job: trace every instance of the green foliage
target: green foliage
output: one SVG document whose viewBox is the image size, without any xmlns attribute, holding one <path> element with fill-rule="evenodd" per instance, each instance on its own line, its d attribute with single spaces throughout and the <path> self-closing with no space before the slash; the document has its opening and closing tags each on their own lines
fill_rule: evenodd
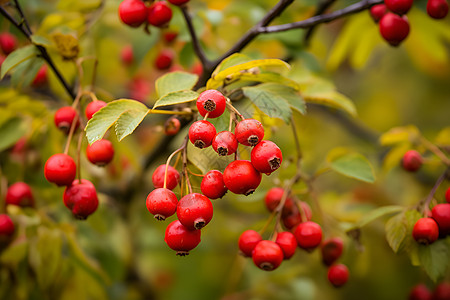
<svg viewBox="0 0 450 300">
<path fill-rule="evenodd" d="M 337 148 L 339 149 L 334 149 L 329 153 L 327 157 L 327 161 L 331 169 L 343 175 L 360 180 L 366 182 L 372 183 L 375 181 L 375 177 L 373 169 L 369 161 L 362 155 L 358 153 L 348 153 L 346 149 Z"/>
<path fill-rule="evenodd" d="M 158 95 L 160 100 L 167 95 L 171 93 L 184 91 L 191 90 L 194 86 L 198 80 L 198 76 L 190 73 L 175 71 L 177 72 L 171 72 L 158 78 L 155 83 L 156 91 Z M 183 103 L 182 101 L 178 103 Z M 168 103 L 164 105 L 169 105 Z"/>
<path fill-rule="evenodd" d="M 32 58 L 37 56 L 39 52 L 35 46 L 33 45 L 30 45 L 20 48 L 8 55 L 4 62 L 2 64 L 1 70 L 1 74 L 0 78 L 4 78 L 5 75 L 14 68 L 18 66 L 20 64 Z"/>
<path fill-rule="evenodd" d="M 439 240 L 429 245 L 419 245 L 419 257 L 421 264 L 426 272 L 433 281 L 437 281 L 445 276 L 449 264 L 450 256 L 450 238 Z"/>
<path fill-rule="evenodd" d="M 14 145 L 20 138 L 24 136 L 27 130 L 27 125 L 22 119 L 17 117 L 13 117 L 8 120 L 0 125 L 0 152 Z"/>
</svg>

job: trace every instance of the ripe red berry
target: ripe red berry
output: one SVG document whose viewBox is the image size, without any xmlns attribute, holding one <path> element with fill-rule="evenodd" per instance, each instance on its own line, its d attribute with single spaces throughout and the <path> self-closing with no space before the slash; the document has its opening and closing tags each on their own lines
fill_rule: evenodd
<svg viewBox="0 0 450 300">
<path fill-rule="evenodd" d="M 86 106 L 85 110 L 85 114 L 88 120 L 90 120 L 94 114 L 102 108 L 106 106 L 107 104 L 106 102 L 99 100 L 91 102 Z"/>
<path fill-rule="evenodd" d="M 431 300 L 432 294 L 431 292 L 426 285 L 422 284 L 418 284 L 411 289 L 408 300 Z"/>
<path fill-rule="evenodd" d="M 450 283 L 448 282 L 443 282 L 436 286 L 436 287 L 432 295 L 432 300 L 449 300 L 450 298 Z"/>
<path fill-rule="evenodd" d="M 347 267 L 343 264 L 337 264 L 329 267 L 327 276 L 329 281 L 333 286 L 338 287 L 342 286 L 348 281 L 349 275 L 349 271 Z"/>
<path fill-rule="evenodd" d="M 450 202 L 450 187 L 446 190 L 445 197 L 446 200 L 449 204 Z"/>
<path fill-rule="evenodd" d="M 81 183 L 78 179 L 73 181 L 72 185 L 66 187 L 65 192 L 64 190 L 63 200 L 66 207 L 69 208 L 76 219 L 84 220 L 90 215 L 95 212 L 99 204 L 95 187 L 90 181 L 83 179 L 82 178 Z"/>
<path fill-rule="evenodd" d="M 190 1 L 191 0 L 168 0 L 168 2 L 174 5 L 180 6 Z"/>
<path fill-rule="evenodd" d="M 171 20 L 172 16 L 172 9 L 169 7 L 165 1 L 160 1 L 153 3 L 148 9 L 148 17 L 147 19 L 148 23 L 154 26 L 158 27 L 162 27 L 166 25 Z"/>
<path fill-rule="evenodd" d="M 43 64 L 36 74 L 35 78 L 33 79 L 32 84 L 33 86 L 38 87 L 42 86 L 46 84 L 48 80 L 47 72 L 48 68 L 47 65 Z"/>
<path fill-rule="evenodd" d="M 284 256 L 281 247 L 276 243 L 272 241 L 266 240 L 261 240 L 255 247 L 252 254 L 252 258 L 255 265 L 262 270 L 271 271 L 275 269 L 280 265 L 283 260 Z"/>
<path fill-rule="evenodd" d="M 439 204 L 435 205 L 432 209 L 432 217 L 436 222 L 439 228 L 439 235 L 443 237 L 449 234 L 450 234 L 450 203 L 442 203 L 444 204 Z"/>
<path fill-rule="evenodd" d="M 446 17 L 448 13 L 449 9 L 449 6 L 446 0 L 428 0 L 427 5 L 427 12 L 430 17 L 436 19 L 442 19 Z"/>
<path fill-rule="evenodd" d="M 158 166 L 153 173 L 152 177 L 152 181 L 155 188 L 163 188 L 164 186 L 164 181 L 166 169 L 166 164 L 165 164 Z M 180 180 L 180 175 L 179 173 L 176 169 L 169 165 L 167 171 L 167 177 L 166 188 L 170 190 L 173 190 L 178 184 Z"/>
<path fill-rule="evenodd" d="M 290 259 L 295 253 L 297 246 L 297 242 L 295 236 L 290 232 L 281 232 L 277 234 L 276 241 L 275 241 L 280 247 L 283 253 L 284 257 L 285 260 Z"/>
<path fill-rule="evenodd" d="M 255 145 L 251 153 L 251 162 L 255 168 L 257 170 L 262 173 L 269 175 L 280 167 L 282 160 L 282 153 L 280 148 L 274 143 L 272 141 L 264 140 Z"/>
<path fill-rule="evenodd" d="M 300 223 L 295 229 L 294 234 L 297 240 L 299 247 L 308 251 L 310 251 L 320 245 L 322 238 L 322 230 L 319 224 L 311 221 L 306 221 L 308 222 Z"/>
<path fill-rule="evenodd" d="M 71 185 L 76 175 L 76 165 L 73 159 L 69 155 L 63 154 L 55 154 L 48 159 L 44 167 L 44 174 L 48 182 L 54 183 L 59 186 L 64 186 Z"/>
<path fill-rule="evenodd" d="M 216 170 L 209 170 L 205 175 L 202 180 L 201 185 L 201 190 L 204 195 L 210 199 L 216 199 L 221 198 L 225 195 L 228 190 L 225 184 L 223 179 L 223 175 L 220 171 Z"/>
<path fill-rule="evenodd" d="M 236 152 L 238 145 L 237 139 L 233 133 L 229 131 L 223 131 L 218 133 L 217 133 L 212 142 L 212 146 L 215 151 L 221 156 L 225 156 L 234 154 Z"/>
<path fill-rule="evenodd" d="M 201 194 L 197 193 L 193 193 L 187 195 L 180 199 L 177 206 L 177 216 L 180 222 L 187 228 L 191 230 L 200 229 L 207 225 L 211 221 L 213 214 L 213 206 L 210 200 L 205 196 Z"/>
<path fill-rule="evenodd" d="M 175 117 L 170 117 L 172 118 L 167 119 L 164 125 L 164 131 L 167 136 L 171 136 L 176 135 L 179 131 L 181 127 L 181 123 L 179 119 Z"/>
<path fill-rule="evenodd" d="M 264 199 L 265 203 L 266 206 L 269 211 L 272 212 L 276 209 L 280 202 L 282 198 L 284 193 L 284 189 L 279 187 L 274 187 L 269 190 L 266 194 Z M 293 199 L 289 197 L 287 197 L 285 201 L 285 203 L 282 210 L 283 216 L 287 216 L 293 212 L 295 204 Z"/>
<path fill-rule="evenodd" d="M 192 143 L 197 147 L 201 149 L 211 146 L 213 140 L 216 134 L 216 130 L 213 124 L 205 120 L 195 121 L 190 127 L 189 130 L 189 138 Z"/>
<path fill-rule="evenodd" d="M 287 214 L 283 215 L 282 216 L 283 223 L 286 228 L 290 230 L 291 229 L 295 227 L 299 224 L 305 221 L 310 221 L 312 217 L 312 212 L 310 206 L 305 202 L 301 201 L 300 206 L 302 210 L 302 212 L 300 212 L 296 205 L 293 205 L 292 209 Z M 303 215 L 303 220 L 302 217 L 302 213 Z"/>
<path fill-rule="evenodd" d="M 70 130 L 72 123 L 75 122 L 74 127 L 75 125 L 75 130 L 78 128 L 80 123 L 78 113 L 74 108 L 70 106 L 66 106 L 61 108 L 57 110 L 54 116 L 54 122 L 57 127 L 65 133 L 68 134 Z"/>
<path fill-rule="evenodd" d="M 208 118 L 216 118 L 220 116 L 224 113 L 226 106 L 226 99 L 220 91 L 214 90 L 206 90 L 200 94 L 197 100 L 196 105 L 200 114 L 204 117 L 209 111 Z"/>
<path fill-rule="evenodd" d="M 164 70 L 169 69 L 172 65 L 174 57 L 174 53 L 170 50 L 168 49 L 164 49 L 156 56 L 155 63 L 155 67 L 160 70 Z"/>
<path fill-rule="evenodd" d="M 379 23 L 380 32 L 383 38 L 392 46 L 397 46 L 408 36 L 410 29 L 409 22 L 406 16 L 401 16 L 387 12 L 382 18 Z"/>
<path fill-rule="evenodd" d="M 131 45 L 127 45 L 122 48 L 120 55 L 122 63 L 126 66 L 130 66 L 134 61 L 134 57 L 133 48 Z"/>
<path fill-rule="evenodd" d="M 408 150 L 404 155 L 402 161 L 402 165 L 405 170 L 410 172 L 414 172 L 420 169 L 421 166 L 423 162 L 422 155 L 421 157 L 420 153 L 414 150 Z"/>
<path fill-rule="evenodd" d="M 171 216 L 175 213 L 177 208 L 178 200 L 175 194 L 171 190 L 163 188 L 158 188 L 149 193 L 146 200 L 146 205 L 149 212 L 154 215 L 155 219 L 162 221 Z"/>
<path fill-rule="evenodd" d="M 407 13 L 409 11 L 413 4 L 413 0 L 385 0 L 384 2 L 387 8 L 392 12 L 399 15 L 403 15 Z"/>
<path fill-rule="evenodd" d="M 0 237 L 4 236 L 9 237 L 13 235 L 15 230 L 15 226 L 11 219 L 8 215 L 4 214 L 0 214 Z"/>
<path fill-rule="evenodd" d="M 254 146 L 262 140 L 264 136 L 264 129 L 262 125 L 258 120 L 252 119 L 245 119 L 237 124 L 235 130 L 235 134 L 238 141 L 240 143 L 247 146 Z"/>
<path fill-rule="evenodd" d="M 122 22 L 132 27 L 138 27 L 146 21 L 148 14 L 148 10 L 144 2 L 140 0 L 124 0 L 119 6 L 119 16 Z"/>
<path fill-rule="evenodd" d="M 321 247 L 322 261 L 325 265 L 329 266 L 333 264 L 342 254 L 343 250 L 343 242 L 341 238 L 337 237 L 329 239 L 328 239 L 322 242 Z"/>
<path fill-rule="evenodd" d="M 262 239 L 261 235 L 257 232 L 253 230 L 245 230 L 240 236 L 238 241 L 238 245 L 240 250 L 244 256 L 251 257 L 253 251 L 256 246 Z"/>
<path fill-rule="evenodd" d="M 15 50 L 17 46 L 17 40 L 15 36 L 7 32 L 2 32 L 4 33 L 0 33 L 0 47 L 4 54 L 7 55 Z"/>
<path fill-rule="evenodd" d="M 29 206 L 33 207 L 34 205 L 34 197 L 33 197 L 31 189 L 28 184 L 27 184 L 23 182 L 16 182 L 9 187 L 6 194 L 6 204 L 10 204 L 19 206 L 24 207 Z"/>
<path fill-rule="evenodd" d="M 178 32 L 174 31 L 167 31 L 163 33 L 163 37 L 165 42 L 168 43 L 170 43 L 174 41 L 178 35 Z"/>
<path fill-rule="evenodd" d="M 232 192 L 236 194 L 241 194 L 248 195 L 254 192 L 259 185 L 261 181 L 262 177 L 260 173 L 254 168 L 250 161 L 244 160 L 236 160 L 228 164 L 224 171 L 223 176 L 224 182 L 227 188 Z"/>
<path fill-rule="evenodd" d="M 90 162 L 99 166 L 103 166 L 111 162 L 114 156 L 114 148 L 112 144 L 109 140 L 103 139 L 102 139 L 95 142 L 91 145 L 88 145 L 86 149 L 86 153 L 87 157 Z"/>
<path fill-rule="evenodd" d="M 385 4 L 379 4 L 372 6 L 370 9 L 370 14 L 374 21 L 374 22 L 378 23 L 381 19 L 388 11 Z"/>
<path fill-rule="evenodd" d="M 436 221 L 431 218 L 420 218 L 415 224 L 413 228 L 412 234 L 414 239 L 415 240 L 419 243 L 424 244 L 430 244 L 434 242 L 438 239 L 439 235 L 439 229 L 437 224 Z"/>
<path fill-rule="evenodd" d="M 176 255 L 184 256 L 189 254 L 189 251 L 193 249 L 200 243 L 201 239 L 201 230 L 190 230 L 181 224 L 179 220 L 175 220 L 167 226 L 165 233 L 165 241 L 170 248 L 177 251 Z"/>
</svg>

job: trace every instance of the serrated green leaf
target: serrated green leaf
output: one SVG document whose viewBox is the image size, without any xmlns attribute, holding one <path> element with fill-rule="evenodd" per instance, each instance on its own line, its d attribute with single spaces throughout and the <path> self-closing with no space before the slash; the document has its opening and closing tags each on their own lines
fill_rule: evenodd
<svg viewBox="0 0 450 300">
<path fill-rule="evenodd" d="M 33 44 L 42 46 L 47 47 L 52 45 L 51 41 L 44 37 L 39 35 L 32 35 L 31 38 L 31 40 Z"/>
<path fill-rule="evenodd" d="M 2 79 L 10 70 L 17 66 L 21 63 L 33 57 L 37 56 L 39 52 L 35 46 L 33 45 L 30 45 L 20 48 L 13 52 L 8 55 L 3 63 L 2 62 L 1 69 L 1 74 L 0 78 Z"/>
<path fill-rule="evenodd" d="M 391 218 L 387 221 L 385 226 L 386 236 L 388 243 L 394 252 L 397 253 L 400 249 L 406 236 L 407 232 L 407 225 L 405 220 L 405 216 L 403 213 L 395 216 Z"/>
<path fill-rule="evenodd" d="M 445 239 L 439 240 L 429 245 L 419 245 L 419 257 L 421 264 L 430 278 L 435 282 L 444 277 L 446 273 L 449 264 L 450 254 L 450 249 L 449 238 Z"/>
<path fill-rule="evenodd" d="M 384 216 L 400 212 L 400 211 L 404 210 L 404 206 L 397 206 L 393 205 L 391 206 L 383 206 L 375 209 L 366 214 L 362 219 L 358 221 L 352 229 L 356 228 L 360 228 L 365 226 L 370 223 Z"/>
<path fill-rule="evenodd" d="M 230 162 L 234 160 L 234 155 L 227 156 L 223 157 L 219 157 L 217 153 L 211 147 L 203 148 L 205 149 L 200 149 L 194 146 L 189 141 L 187 151 L 188 161 L 194 165 L 197 168 L 204 174 L 210 170 L 216 169 L 217 170 L 223 171 Z"/>
<path fill-rule="evenodd" d="M 187 90 L 191 90 L 194 87 L 198 80 L 198 76 L 194 74 L 178 71 L 174 71 L 176 72 L 171 72 L 164 75 L 157 79 L 155 84 L 158 97 L 161 98 L 166 95 L 170 93 Z"/>
<path fill-rule="evenodd" d="M 156 101 L 153 108 L 155 108 L 163 106 L 173 105 L 178 104 L 185 103 L 196 100 L 197 99 L 199 94 L 196 92 L 189 90 L 182 90 L 184 91 L 171 92 L 165 95 Z"/>
<path fill-rule="evenodd" d="M 17 117 L 13 117 L 1 125 L 0 130 L 0 152 L 10 147 L 16 143 L 22 136 L 24 136 L 27 131 L 27 125 L 22 119 Z"/>
<path fill-rule="evenodd" d="M 345 176 L 357 179 L 362 181 L 371 183 L 375 181 L 375 177 L 372 166 L 368 160 L 362 155 L 358 153 L 349 153 L 343 155 L 334 157 L 328 160 L 330 167 L 335 171 Z"/>
<path fill-rule="evenodd" d="M 385 133 L 381 135 L 380 140 L 381 145 L 386 146 L 392 145 L 400 143 L 412 143 L 420 137 L 420 131 L 416 126 L 412 125 L 397 127 L 391 129 Z"/>
<path fill-rule="evenodd" d="M 119 141 L 123 140 L 126 136 L 130 135 L 144 119 L 148 112 L 148 110 L 131 110 L 123 113 L 116 122 L 115 126 L 115 130 L 117 137 Z"/>
</svg>

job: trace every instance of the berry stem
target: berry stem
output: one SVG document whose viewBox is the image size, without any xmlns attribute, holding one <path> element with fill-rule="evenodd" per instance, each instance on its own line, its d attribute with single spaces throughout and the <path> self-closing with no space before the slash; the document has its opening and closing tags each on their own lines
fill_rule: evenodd
<svg viewBox="0 0 450 300">
<path fill-rule="evenodd" d="M 185 140 L 182 147 L 183 147 L 182 160 L 183 158 L 183 167 L 182 167 L 185 177 L 188 190 L 188 193 L 191 194 L 192 192 L 192 187 L 189 179 L 189 175 L 187 169 L 187 144 L 189 139 L 187 135 L 185 139 Z"/>
<path fill-rule="evenodd" d="M 171 159 L 179 152 L 183 150 L 183 146 L 173 152 L 168 158 L 166 162 L 164 177 L 164 180 L 163 187 L 165 190 L 167 182 L 168 169 Z"/>
<path fill-rule="evenodd" d="M 227 100 L 226 105 L 229 110 L 240 117 L 243 121 L 245 119 L 243 115 L 241 114 L 240 113 L 231 103 L 231 102 L 227 97 Z"/>
<path fill-rule="evenodd" d="M 420 212 L 423 213 L 427 212 L 428 209 L 429 211 L 429 206 L 432 199 L 433 199 L 436 192 L 439 187 L 445 179 L 450 178 L 450 167 L 443 172 L 437 180 L 433 187 L 430 191 L 426 198 L 420 201 L 418 204 L 416 209 Z"/>
<path fill-rule="evenodd" d="M 420 140 L 423 145 L 430 151 L 434 154 L 448 167 L 450 167 L 450 159 L 446 156 L 444 152 L 441 151 L 439 147 L 427 140 L 426 138 L 422 137 L 421 136 Z"/>
<path fill-rule="evenodd" d="M 81 148 L 83 135 L 83 131 L 81 131 L 79 135 L 77 149 L 77 171 L 79 183 L 81 183 Z"/>
</svg>

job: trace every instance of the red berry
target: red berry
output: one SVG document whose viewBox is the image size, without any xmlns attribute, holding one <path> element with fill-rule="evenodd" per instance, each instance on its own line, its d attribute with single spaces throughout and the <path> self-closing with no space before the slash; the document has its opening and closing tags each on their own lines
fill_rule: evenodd
<svg viewBox="0 0 450 300">
<path fill-rule="evenodd" d="M 430 244 L 434 242 L 438 239 L 439 235 L 439 229 L 437 224 L 436 221 L 431 218 L 420 218 L 415 224 L 413 228 L 412 234 L 414 239 L 415 240 L 419 243 L 424 244 Z"/>
<path fill-rule="evenodd" d="M 188 0 L 168 0 L 168 2 L 174 5 L 180 6 L 190 1 Z"/>
<path fill-rule="evenodd" d="M 445 203 L 443 204 L 438 204 L 432 208 L 432 217 L 436 222 L 439 228 L 439 235 L 443 237 L 449 234 L 450 234 L 450 203 Z"/>
<path fill-rule="evenodd" d="M 112 144 L 109 140 L 103 139 L 102 139 L 95 142 L 91 145 L 88 145 L 86 149 L 86 153 L 87 157 L 90 162 L 99 166 L 103 166 L 111 162 L 114 156 L 114 148 Z"/>
<path fill-rule="evenodd" d="M 54 122 L 57 127 L 65 133 L 68 134 L 72 125 L 73 122 L 75 122 L 75 130 L 78 128 L 80 123 L 78 113 L 74 108 L 70 106 L 66 106 L 61 108 L 57 110 L 54 116 Z"/>
<path fill-rule="evenodd" d="M 194 249 L 201 241 L 201 230 L 190 230 L 183 226 L 177 219 L 171 223 L 167 226 L 165 233 L 165 241 L 169 247 L 178 252 L 175 254 L 182 256 L 188 255 L 190 250 Z"/>
<path fill-rule="evenodd" d="M 342 254 L 343 250 L 343 242 L 341 238 L 337 237 L 329 239 L 328 239 L 322 242 L 321 247 L 322 260 L 325 265 L 329 266 L 333 264 Z"/>
<path fill-rule="evenodd" d="M 191 72 L 198 75 L 199 76 L 201 76 L 203 72 L 203 67 L 201 63 L 196 63 L 192 66 L 191 71 Z"/>
<path fill-rule="evenodd" d="M 164 125 L 164 131 L 167 136 L 171 136 L 176 135 L 179 131 L 181 127 L 181 123 L 179 119 L 175 117 L 170 117 L 172 118 L 167 119 Z"/>
<path fill-rule="evenodd" d="M 146 205 L 149 212 L 154 215 L 155 219 L 162 221 L 171 216 L 175 213 L 177 208 L 178 200 L 175 194 L 171 190 L 162 188 L 158 188 L 149 193 L 146 200 Z"/>
<path fill-rule="evenodd" d="M 132 27 L 138 27 L 146 21 L 148 14 L 148 10 L 143 1 L 139 0 L 124 0 L 119 6 L 119 16 L 122 22 Z"/>
<path fill-rule="evenodd" d="M 9 187 L 6 194 L 6 204 L 10 204 L 19 206 L 24 207 L 29 206 L 33 207 L 34 205 L 34 197 L 33 197 L 31 189 L 28 184 L 27 184 L 23 182 L 16 182 Z"/>
<path fill-rule="evenodd" d="M 5 32 L 0 34 L 0 47 L 4 54 L 7 55 L 15 50 L 17 46 L 17 41 L 15 36 L 7 32 Z"/>
<path fill-rule="evenodd" d="M 404 155 L 402 161 L 402 165 L 405 170 L 410 172 L 414 172 L 420 169 L 421 166 L 423 162 L 422 155 L 421 157 L 420 153 L 414 150 L 408 150 Z"/>
<path fill-rule="evenodd" d="M 223 131 L 218 133 L 217 133 L 212 142 L 212 146 L 215 151 L 221 156 L 225 156 L 234 154 L 236 152 L 238 145 L 237 139 L 233 133 L 229 131 Z"/>
<path fill-rule="evenodd" d="M 203 178 L 201 184 L 201 190 L 204 195 L 210 199 L 216 199 L 221 198 L 225 195 L 228 190 L 226 186 L 223 179 L 223 175 L 220 171 L 216 170 L 212 170 L 207 172 Z"/>
<path fill-rule="evenodd" d="M 177 216 L 180 222 L 187 228 L 191 230 L 200 229 L 207 225 L 211 221 L 213 214 L 213 206 L 210 200 L 205 196 L 201 194 L 197 193 L 193 193 L 187 195 L 180 199 L 177 206 Z"/>
<path fill-rule="evenodd" d="M 274 187 L 269 190 L 266 194 L 264 199 L 265 203 L 266 206 L 269 211 L 272 212 L 276 209 L 280 202 L 282 198 L 284 193 L 284 189 L 279 187 Z M 289 197 L 287 197 L 282 211 L 284 217 L 292 213 L 293 212 L 295 208 L 294 209 L 295 204 L 293 199 Z"/>
<path fill-rule="evenodd" d="M 107 103 L 103 101 L 99 100 L 91 102 L 86 106 L 85 110 L 85 114 L 88 120 L 90 120 L 96 112 L 107 105 Z"/>
<path fill-rule="evenodd" d="M 42 86 L 46 84 L 48 80 L 47 72 L 48 68 L 47 65 L 43 64 L 36 74 L 35 78 L 33 79 L 32 84 L 33 86 L 38 87 Z"/>
<path fill-rule="evenodd" d="M 216 130 L 213 124 L 205 120 L 195 121 L 190 127 L 189 130 L 189 138 L 192 143 L 197 147 L 201 149 L 211 146 L 213 140 L 216 134 Z"/>
<path fill-rule="evenodd" d="M 244 160 L 236 160 L 228 164 L 224 171 L 223 176 L 224 182 L 227 188 L 232 192 L 236 194 L 241 194 L 248 195 L 254 192 L 259 185 L 261 181 L 262 177 L 260 173 L 254 168 L 250 161 Z"/>
<path fill-rule="evenodd" d="M 370 14 L 373 19 L 377 24 L 381 19 L 388 11 L 385 4 L 379 4 L 372 6 L 370 9 Z"/>
<path fill-rule="evenodd" d="M 392 12 L 396 14 L 403 15 L 407 13 L 409 11 L 413 4 L 413 0 L 384 0 L 384 2 L 387 8 Z"/>
<path fill-rule="evenodd" d="M 0 237 L 5 236 L 9 237 L 13 235 L 15 230 L 15 226 L 11 219 L 8 215 L 4 214 L 0 214 Z"/>
<path fill-rule="evenodd" d="M 380 32 L 383 38 L 392 46 L 397 46 L 408 36 L 410 29 L 409 22 L 406 16 L 399 16 L 395 14 L 387 12 L 380 20 L 379 25 Z"/>
<path fill-rule="evenodd" d="M 282 153 L 279 147 L 274 143 L 270 141 L 264 140 L 255 145 L 251 153 L 251 162 L 255 168 L 257 170 L 262 173 L 269 175 L 280 167 L 282 160 Z"/>
<path fill-rule="evenodd" d="M 310 207 L 306 202 L 300 201 L 300 207 L 304 211 L 300 212 L 296 205 L 293 205 L 292 210 L 286 214 L 282 216 L 283 223 L 284 225 L 287 229 L 291 229 L 295 227 L 304 221 L 310 221 L 312 217 L 312 212 Z M 302 217 L 302 212 L 303 214 L 303 220 Z"/>
<path fill-rule="evenodd" d="M 160 1 L 153 3 L 148 9 L 148 20 L 147 18 L 148 23 L 154 26 L 158 27 L 162 27 L 166 25 L 171 20 L 172 16 L 172 10 L 167 4 L 165 1 Z"/>
<path fill-rule="evenodd" d="M 164 31 L 163 37 L 166 43 L 170 43 L 174 41 L 178 35 L 178 32 L 174 31 L 166 31 L 165 33 Z"/>
<path fill-rule="evenodd" d="M 275 269 L 280 265 L 283 260 L 284 256 L 281 247 L 276 243 L 272 241 L 266 240 L 261 240 L 255 247 L 252 254 L 253 261 L 256 266 L 262 270 L 271 271 Z"/>
<path fill-rule="evenodd" d="M 342 286 L 348 281 L 349 275 L 349 271 L 347 267 L 343 264 L 337 264 L 329 267 L 327 276 L 329 281 L 333 286 L 338 287 Z"/>
<path fill-rule="evenodd" d="M 446 200 L 449 204 L 450 202 L 450 187 L 446 190 L 445 197 Z"/>
<path fill-rule="evenodd" d="M 226 106 L 226 99 L 220 91 L 214 90 L 206 90 L 200 94 L 197 100 L 196 105 L 200 114 L 204 117 L 209 111 L 208 118 L 216 118 L 220 116 L 224 113 Z"/>
<path fill-rule="evenodd" d="M 75 218 L 81 220 L 85 219 L 90 215 L 95 212 L 99 204 L 95 187 L 90 181 L 83 179 L 82 178 L 81 183 L 78 179 L 73 181 L 72 185 L 67 186 L 64 192 L 63 199 L 65 206 L 70 209 Z"/>
<path fill-rule="evenodd" d="M 286 260 L 291 258 L 295 253 L 295 251 L 297 247 L 297 242 L 295 236 L 290 232 L 281 232 L 277 234 L 276 241 L 275 241 L 280 247 Z"/>
<path fill-rule="evenodd" d="M 129 66 L 134 62 L 134 57 L 133 48 L 131 45 L 127 45 L 123 47 L 120 54 L 121 60 L 124 65 Z"/>
<path fill-rule="evenodd" d="M 446 17 L 448 13 L 449 9 L 449 6 L 446 0 L 428 0 L 427 5 L 427 12 L 430 17 L 436 19 L 442 19 Z"/>
<path fill-rule="evenodd" d="M 178 184 L 180 180 L 180 175 L 178 171 L 176 169 L 169 165 L 167 171 L 167 177 L 166 188 L 170 190 L 173 190 Z M 164 187 L 164 183 L 166 164 L 165 164 L 158 166 L 153 173 L 152 177 L 152 181 L 155 188 L 162 188 Z"/>
<path fill-rule="evenodd" d="M 71 185 L 76 175 L 76 165 L 73 159 L 69 155 L 63 154 L 55 154 L 48 159 L 44 167 L 44 174 L 48 182 L 54 183 L 59 186 Z"/>
<path fill-rule="evenodd" d="M 151 88 L 149 83 L 146 79 L 138 77 L 134 78 L 133 78 L 129 88 L 130 92 L 130 98 L 135 99 L 141 102 L 145 102 L 147 98 L 151 92 Z"/>
<path fill-rule="evenodd" d="M 437 286 L 436 287 L 432 295 L 432 300 L 449 300 L 450 298 L 450 283 L 446 282 L 442 282 Z"/>
<path fill-rule="evenodd" d="M 262 140 L 264 136 L 264 129 L 262 125 L 258 120 L 252 119 L 245 119 L 237 124 L 235 130 L 235 134 L 238 141 L 240 143 L 247 146 L 254 146 Z"/>
<path fill-rule="evenodd" d="M 245 230 L 240 236 L 238 241 L 238 245 L 240 250 L 244 256 L 251 257 L 253 251 L 256 246 L 262 239 L 261 235 L 257 232 L 253 230 Z"/>
<path fill-rule="evenodd" d="M 158 54 L 155 60 L 155 67 L 160 70 L 164 70 L 169 69 L 172 65 L 174 57 L 174 53 L 170 50 L 168 49 L 164 49 Z"/>
<path fill-rule="evenodd" d="M 322 230 L 319 224 L 311 221 L 306 221 L 308 222 L 300 223 L 295 229 L 294 234 L 297 240 L 297 242 L 300 248 L 310 251 L 317 247 L 321 243 L 322 237 Z"/>
<path fill-rule="evenodd" d="M 431 300 L 432 294 L 431 292 L 426 285 L 422 284 L 418 284 L 411 289 L 408 300 Z"/>
</svg>

